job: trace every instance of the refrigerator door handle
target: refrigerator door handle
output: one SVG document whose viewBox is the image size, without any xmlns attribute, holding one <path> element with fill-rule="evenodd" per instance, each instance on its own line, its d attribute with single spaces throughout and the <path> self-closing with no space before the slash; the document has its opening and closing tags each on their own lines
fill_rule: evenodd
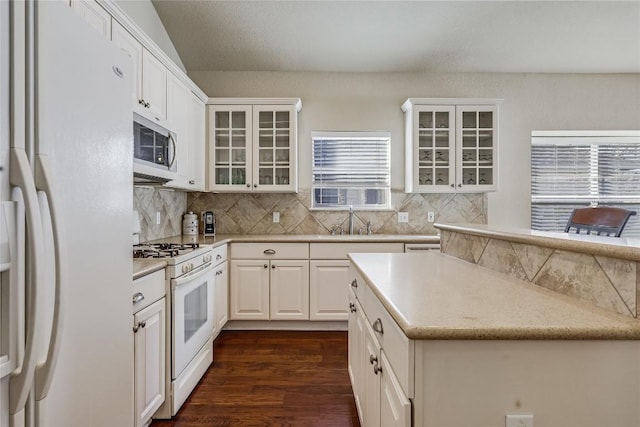
<svg viewBox="0 0 640 427">
<path fill-rule="evenodd" d="M 35 182 L 37 190 L 42 191 L 46 194 L 50 212 L 53 235 L 55 266 L 55 281 L 54 298 L 52 302 L 53 308 L 52 325 L 47 354 L 45 361 L 38 365 L 35 372 L 35 401 L 43 400 L 47 395 L 57 361 L 59 351 L 62 321 L 61 317 L 64 310 L 61 294 L 61 287 L 64 279 L 67 265 L 65 257 L 66 253 L 63 246 L 61 216 L 57 208 L 54 187 L 51 176 L 51 168 L 47 156 L 40 155 L 36 157 L 36 165 Z"/>
<path fill-rule="evenodd" d="M 25 347 L 20 372 L 12 375 L 10 379 L 9 414 L 16 414 L 24 408 L 27 398 L 32 388 L 37 360 L 36 344 L 42 340 L 42 328 L 35 326 L 41 324 L 41 316 L 44 311 L 40 306 L 40 293 L 39 284 L 43 283 L 43 264 L 44 246 L 42 225 L 37 195 L 28 158 L 24 149 L 18 148 L 10 148 L 10 183 L 22 191 L 25 209 L 29 250 L 32 272 L 28 311 L 26 309 L 27 326 L 25 330 Z"/>
</svg>

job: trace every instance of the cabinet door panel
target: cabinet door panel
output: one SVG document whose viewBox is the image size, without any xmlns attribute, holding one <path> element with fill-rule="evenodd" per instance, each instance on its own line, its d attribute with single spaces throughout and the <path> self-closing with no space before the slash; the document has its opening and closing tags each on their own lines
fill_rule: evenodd
<svg viewBox="0 0 640 427">
<path fill-rule="evenodd" d="M 419 106 L 413 110 L 413 121 L 414 125 L 413 132 L 413 185 L 418 191 L 433 192 L 454 192 L 455 180 L 455 106 Z"/>
<path fill-rule="evenodd" d="M 163 298 L 134 315 L 135 344 L 134 349 L 135 387 L 136 427 L 143 426 L 150 420 L 152 416 L 165 400 L 165 339 L 166 335 L 165 298 Z"/>
<path fill-rule="evenodd" d="M 189 114 L 189 155 L 191 171 L 189 182 L 189 190 L 205 191 L 205 161 L 206 157 L 205 136 L 206 131 L 205 122 L 205 105 L 196 95 L 191 94 Z"/>
<path fill-rule="evenodd" d="M 348 337 L 348 370 L 350 377 L 357 410 L 360 420 L 363 420 L 362 391 L 364 387 L 363 380 L 364 369 L 368 367 L 363 363 L 364 359 L 363 353 L 364 351 L 364 334 L 365 326 L 364 313 L 357 300 L 354 293 L 350 291 L 349 296 Z"/>
<path fill-rule="evenodd" d="M 456 143 L 458 147 L 457 172 L 458 191 L 488 191 L 497 189 L 497 107 L 493 105 L 466 105 L 456 107 Z"/>
<path fill-rule="evenodd" d="M 224 262 L 215 268 L 215 334 L 217 335 L 225 325 L 228 319 L 228 309 L 229 305 L 228 294 L 228 262 Z"/>
<path fill-rule="evenodd" d="M 349 275 L 349 260 L 326 260 L 322 261 L 310 261 L 310 320 L 348 320 L 347 302 Z"/>
<path fill-rule="evenodd" d="M 309 320 L 309 261 L 273 260 L 271 263 L 271 301 L 270 306 L 271 310 L 271 314 L 270 318 L 274 320 Z"/>
<path fill-rule="evenodd" d="M 364 355 L 362 363 L 365 365 L 363 369 L 363 377 L 364 389 L 362 390 L 363 412 L 362 423 L 363 427 L 376 426 L 380 426 L 380 374 L 373 371 L 375 366 L 380 366 L 380 347 L 371 328 L 368 324 L 365 324 L 364 343 Z"/>
<path fill-rule="evenodd" d="M 240 260 L 231 260 L 231 267 L 230 298 L 230 319 L 235 320 L 269 320 L 269 275 L 268 262 L 262 261 Z"/>
<path fill-rule="evenodd" d="M 191 101 L 191 91 L 176 77 L 172 73 L 168 73 L 167 80 L 167 123 L 176 146 L 175 152 L 176 172 L 176 178 L 168 183 L 169 187 L 189 188 L 189 182 L 192 174 L 191 169 L 190 148 L 191 137 L 189 133 L 189 109 Z"/>
<path fill-rule="evenodd" d="M 251 128 L 252 119 L 251 112 L 251 106 L 246 105 L 226 106 L 210 106 L 208 112 L 209 133 L 208 137 L 209 155 L 209 190 L 243 192 L 251 191 L 252 173 L 251 163 L 252 159 L 251 142 L 252 135 Z"/>
<path fill-rule="evenodd" d="M 166 119 L 166 107 L 167 103 L 166 96 L 167 70 L 161 62 L 153 56 L 150 52 L 143 48 L 142 75 L 142 97 L 149 105 L 146 114 L 149 118 L 158 122 L 162 121 Z"/>
<path fill-rule="evenodd" d="M 297 164 L 297 128 L 295 107 L 286 105 L 253 105 L 253 189 L 259 191 L 297 191 Z"/>
<path fill-rule="evenodd" d="M 139 103 L 142 97 L 142 87 L 141 89 L 142 73 L 141 67 L 142 63 L 142 53 L 143 49 L 141 44 L 123 27 L 118 22 L 114 20 L 112 26 L 112 41 L 132 58 L 132 68 L 131 70 L 133 77 L 132 103 L 136 109 L 140 107 Z"/>
<path fill-rule="evenodd" d="M 381 426 L 388 427 L 411 427 L 411 402 L 404 394 L 385 355 L 383 350 L 380 355 L 382 370 L 380 382 L 380 416 Z"/>
<path fill-rule="evenodd" d="M 85 22 L 95 29 L 108 40 L 111 38 L 111 15 L 96 2 L 93 0 L 71 0 L 71 8 L 85 20 Z"/>
</svg>

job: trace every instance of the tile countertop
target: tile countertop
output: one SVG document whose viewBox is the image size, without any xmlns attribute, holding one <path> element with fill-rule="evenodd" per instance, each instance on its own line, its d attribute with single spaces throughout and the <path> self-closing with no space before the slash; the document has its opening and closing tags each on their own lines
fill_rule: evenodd
<svg viewBox="0 0 640 427">
<path fill-rule="evenodd" d="M 522 243 L 548 247 L 563 250 L 611 257 L 640 262 L 640 239 L 621 238 L 571 233 L 548 232 L 522 228 L 502 227 L 491 225 L 469 224 L 443 224 L 435 223 L 435 227 L 441 230 Z"/>
<path fill-rule="evenodd" d="M 640 321 L 597 308 L 589 304 L 507 276 L 444 254 L 431 253 L 384 254 L 349 254 L 349 258 L 368 283 L 370 288 L 410 339 L 452 340 L 494 339 L 498 340 L 525 339 L 553 340 L 608 339 L 615 340 L 640 339 Z"/>
<path fill-rule="evenodd" d="M 236 242 L 282 242 L 335 243 L 374 242 L 392 242 L 415 243 L 440 243 L 440 236 L 436 235 L 387 235 L 383 234 L 361 235 L 268 235 L 237 234 L 233 235 L 228 235 L 217 235 L 213 237 L 204 237 L 203 235 L 193 236 L 188 236 L 180 235 L 148 242 L 147 243 L 165 242 L 180 243 L 188 243 L 197 242 L 201 244 L 209 244 L 215 246 Z"/>
</svg>

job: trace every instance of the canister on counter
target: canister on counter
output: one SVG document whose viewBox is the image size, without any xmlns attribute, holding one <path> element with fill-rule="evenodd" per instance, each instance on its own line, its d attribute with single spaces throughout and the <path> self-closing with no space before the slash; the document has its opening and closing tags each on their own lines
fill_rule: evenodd
<svg viewBox="0 0 640 427">
<path fill-rule="evenodd" d="M 183 235 L 191 236 L 192 235 L 198 235 L 198 216 L 191 211 L 183 215 Z"/>
</svg>

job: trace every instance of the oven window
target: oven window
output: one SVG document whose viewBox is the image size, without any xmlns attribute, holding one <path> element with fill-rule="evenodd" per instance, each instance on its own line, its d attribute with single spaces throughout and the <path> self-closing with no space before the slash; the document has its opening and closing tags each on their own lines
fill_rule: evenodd
<svg viewBox="0 0 640 427">
<path fill-rule="evenodd" d="M 205 280 L 201 285 L 189 293 L 184 298 L 184 343 L 188 342 L 191 337 L 204 325 L 207 320 L 207 302 L 208 298 L 207 291 L 207 283 Z"/>
</svg>

